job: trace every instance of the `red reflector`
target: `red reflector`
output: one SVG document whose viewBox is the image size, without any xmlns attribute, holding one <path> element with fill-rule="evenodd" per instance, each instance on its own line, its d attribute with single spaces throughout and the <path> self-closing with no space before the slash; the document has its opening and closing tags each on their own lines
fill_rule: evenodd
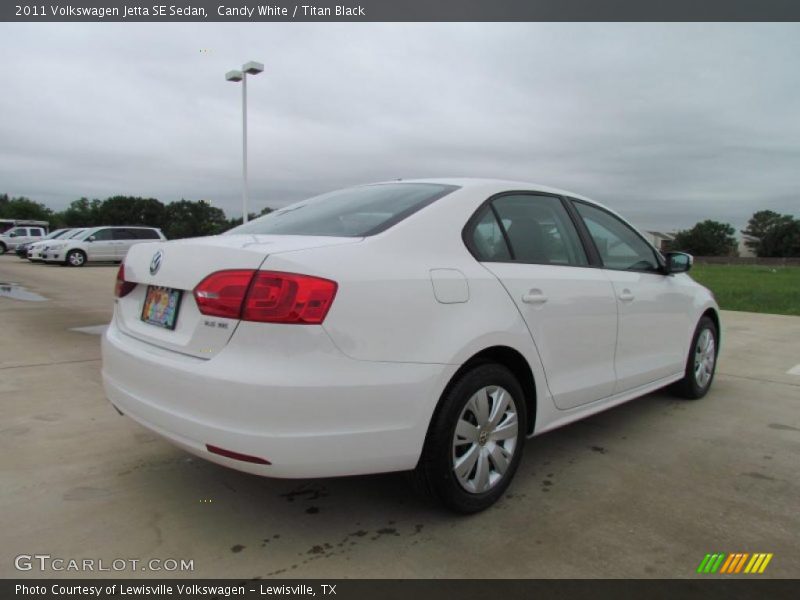
<svg viewBox="0 0 800 600">
<path fill-rule="evenodd" d="M 264 322 L 304 324 L 319 324 L 323 322 L 336 294 L 338 283 L 326 279 L 305 275 L 291 273 L 264 271 L 257 271 L 246 298 L 242 316 L 244 320 Z"/>
<path fill-rule="evenodd" d="M 233 459 L 248 462 L 260 464 L 271 465 L 271 462 L 265 459 L 259 457 L 251 456 L 235 452 L 214 446 L 206 444 L 206 447 L 209 452 Z"/>
<path fill-rule="evenodd" d="M 193 293 L 199 310 L 203 315 L 240 319 L 242 306 L 249 285 L 253 277 L 254 270 L 227 270 L 216 272 L 208 276 L 196 286 Z"/>
<path fill-rule="evenodd" d="M 135 282 L 125 281 L 124 264 L 120 264 L 116 278 L 114 295 L 118 298 L 128 295 L 137 285 Z"/>
</svg>

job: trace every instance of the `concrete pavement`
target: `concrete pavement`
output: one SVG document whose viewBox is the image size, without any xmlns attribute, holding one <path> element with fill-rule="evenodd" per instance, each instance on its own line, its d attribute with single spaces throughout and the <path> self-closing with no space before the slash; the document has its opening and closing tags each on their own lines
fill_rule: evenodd
<svg viewBox="0 0 800 600">
<path fill-rule="evenodd" d="M 100 383 L 99 336 L 73 329 L 101 325 L 110 319 L 115 266 L 91 266 L 80 269 L 30 264 L 10 255 L 0 256 L 0 282 L 15 282 L 47 299 L 41 303 L 0 296 L 0 490 L 0 577 L 88 576 L 93 573 L 16 571 L 14 556 L 41 552 L 65 559 L 190 559 L 195 571 L 174 574 L 199 577 L 691 577 L 707 552 L 770 552 L 775 554 L 763 577 L 800 577 L 800 376 L 786 373 L 800 363 L 800 318 L 725 312 L 722 357 L 714 388 L 704 400 L 688 403 L 661 392 L 529 441 L 521 468 L 505 499 L 483 514 L 464 518 L 445 513 L 416 496 L 402 474 L 307 481 L 268 480 L 231 471 L 189 456 L 120 415 L 106 402 Z M 134 577 L 170 574 L 126 570 L 93 574 Z"/>
</svg>

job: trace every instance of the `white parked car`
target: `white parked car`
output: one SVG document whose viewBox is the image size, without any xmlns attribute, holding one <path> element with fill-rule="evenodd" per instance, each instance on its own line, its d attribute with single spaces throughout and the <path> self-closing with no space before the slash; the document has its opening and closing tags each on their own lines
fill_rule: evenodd
<svg viewBox="0 0 800 600">
<path fill-rule="evenodd" d="M 167 240 L 159 228 L 135 226 L 110 226 L 89 228 L 83 234 L 64 240 L 48 244 L 47 249 L 43 256 L 44 261 L 50 263 L 59 263 L 70 266 L 79 267 L 84 265 L 88 262 L 119 262 L 123 260 L 131 247 L 136 244 L 158 240 Z"/>
<path fill-rule="evenodd" d="M 47 233 L 45 228 L 40 226 L 19 226 L 11 229 L 0 235 L 0 255 L 17 248 L 17 246 L 37 241 L 43 238 Z"/>
<path fill-rule="evenodd" d="M 380 183 L 338 191 L 282 208 L 219 236 L 133 246 L 119 271 L 113 320 L 103 337 L 103 377 L 106 394 L 117 409 L 193 454 L 232 468 L 271 477 L 320 477 L 413 470 L 425 489 L 454 511 L 472 512 L 487 508 L 503 494 L 518 466 L 526 439 L 672 384 L 685 398 L 701 398 L 713 382 L 720 332 L 718 308 L 710 292 L 687 276 L 692 257 L 681 253 L 659 254 L 636 229 L 609 209 L 575 194 L 526 183 L 489 180 L 445 179 Z"/>
<path fill-rule="evenodd" d="M 25 250 L 26 252 L 25 257 L 32 262 L 38 262 L 42 260 L 41 254 L 49 241 L 57 239 L 66 239 L 77 230 L 73 228 L 62 228 L 51 232 L 40 240 L 27 244 Z"/>
<path fill-rule="evenodd" d="M 42 244 L 37 246 L 34 252 L 28 255 L 33 262 L 45 262 L 48 249 L 51 244 L 51 241 L 47 241 Z M 75 228 L 68 231 L 66 234 L 62 235 L 58 241 L 53 241 L 52 244 L 60 244 L 69 240 L 80 238 L 87 230 L 87 228 Z"/>
</svg>

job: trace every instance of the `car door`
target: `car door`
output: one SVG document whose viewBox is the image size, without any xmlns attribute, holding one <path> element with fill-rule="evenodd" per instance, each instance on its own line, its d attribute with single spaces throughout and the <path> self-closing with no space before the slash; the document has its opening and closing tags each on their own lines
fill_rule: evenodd
<svg viewBox="0 0 800 600">
<path fill-rule="evenodd" d="M 568 409 L 609 396 L 615 388 L 614 356 L 617 330 L 617 310 L 613 287 L 601 270 L 592 266 L 564 201 L 557 196 L 536 193 L 514 192 L 495 196 L 475 216 L 465 238 L 472 252 L 502 283 L 526 322 L 542 361 L 549 389 L 558 408 Z"/>
<path fill-rule="evenodd" d="M 29 240 L 29 236 L 28 229 L 23 227 L 18 227 L 11 230 L 6 234 L 8 237 L 7 245 L 9 249 L 13 249 L 20 245 L 25 243 Z"/>
<path fill-rule="evenodd" d="M 133 228 L 118 228 L 113 230 L 114 242 L 115 260 L 123 260 L 125 257 L 129 249 L 138 238 L 137 234 L 138 230 Z"/>
<path fill-rule="evenodd" d="M 130 230 L 132 234 L 132 239 L 128 242 L 128 247 L 125 252 L 133 245 L 140 243 L 156 241 L 161 239 L 156 230 L 151 228 L 146 228 L 142 227 L 140 228 L 133 228 Z M 124 253 L 122 258 L 124 258 Z"/>
<path fill-rule="evenodd" d="M 663 274 L 657 253 L 636 230 L 612 213 L 594 205 L 575 200 L 574 205 L 595 245 L 603 264 L 603 271 L 613 285 L 616 296 L 619 316 L 615 365 L 617 376 L 616 392 L 624 392 L 683 371 L 686 357 L 685 339 L 691 312 L 691 299 L 673 277 Z"/>
<path fill-rule="evenodd" d="M 91 261 L 111 261 L 116 260 L 116 249 L 113 237 L 113 229 L 109 228 L 96 230 L 87 240 L 88 242 L 87 247 L 88 259 Z"/>
</svg>

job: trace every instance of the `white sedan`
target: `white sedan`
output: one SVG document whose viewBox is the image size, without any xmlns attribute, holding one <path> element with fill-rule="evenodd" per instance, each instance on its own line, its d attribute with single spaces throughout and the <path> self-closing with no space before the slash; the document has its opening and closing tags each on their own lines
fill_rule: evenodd
<svg viewBox="0 0 800 600">
<path fill-rule="evenodd" d="M 228 467 L 271 477 L 320 477 L 413 470 L 424 488 L 453 511 L 474 512 L 488 507 L 503 494 L 518 467 L 526 439 L 668 386 L 686 398 L 702 398 L 713 381 L 720 335 L 718 308 L 711 293 L 686 275 L 693 261 L 686 253 L 661 254 L 615 212 L 579 195 L 528 183 L 465 179 L 439 179 L 380 183 L 341 190 L 287 206 L 218 236 L 132 246 L 119 270 L 113 319 L 103 338 L 103 379 L 108 398 L 118 410 L 188 451 Z"/>
</svg>

